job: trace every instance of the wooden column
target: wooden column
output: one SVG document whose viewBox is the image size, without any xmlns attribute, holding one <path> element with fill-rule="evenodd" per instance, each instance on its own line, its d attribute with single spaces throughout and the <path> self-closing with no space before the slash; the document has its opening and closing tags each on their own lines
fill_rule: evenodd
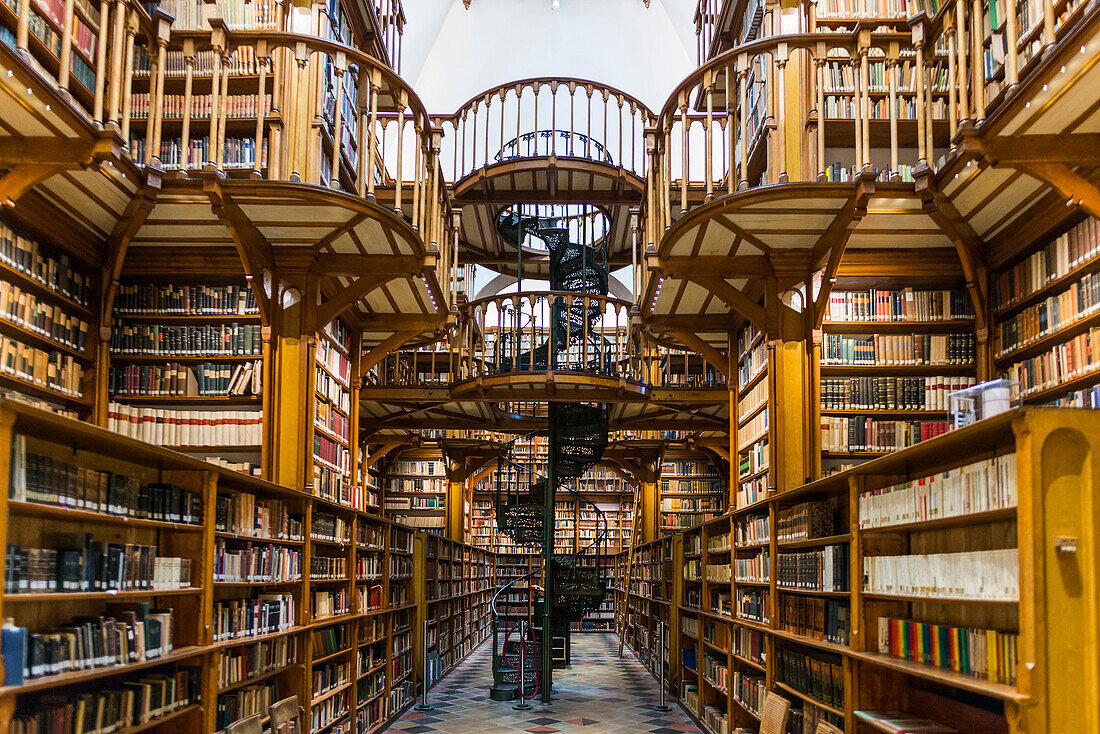
<svg viewBox="0 0 1100 734">
<path fill-rule="evenodd" d="M 273 366 L 271 430 L 272 449 L 271 453 L 272 481 L 300 489 L 312 481 L 312 462 L 307 460 L 313 445 L 307 440 L 312 433 L 313 391 L 312 351 L 315 338 L 312 324 L 316 301 L 315 278 L 304 273 L 284 275 L 281 271 L 279 277 L 286 277 L 291 288 L 280 294 L 281 308 L 276 315 L 273 337 Z"/>
<path fill-rule="evenodd" d="M 448 539 L 463 542 L 465 533 L 464 521 L 465 517 L 465 493 L 466 481 L 448 476 L 445 500 L 445 515 L 446 519 L 445 530 L 445 535 Z"/>
</svg>

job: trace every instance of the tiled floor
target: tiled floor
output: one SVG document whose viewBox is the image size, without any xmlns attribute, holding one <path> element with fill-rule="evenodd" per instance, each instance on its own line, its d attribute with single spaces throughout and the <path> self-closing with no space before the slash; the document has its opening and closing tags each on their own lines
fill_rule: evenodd
<svg viewBox="0 0 1100 734">
<path fill-rule="evenodd" d="M 410 709 L 388 731 L 415 734 L 438 732 L 446 734 L 491 734 L 507 732 L 582 732 L 586 734 L 663 734 L 700 733 L 686 714 L 673 704 L 673 710 L 664 714 L 651 710 L 658 698 L 658 686 L 648 672 L 628 651 L 622 660 L 618 660 L 618 638 L 612 633 L 589 633 L 573 635 L 573 664 L 569 669 L 555 671 L 552 701 L 545 705 L 532 700 L 532 711 L 513 711 L 513 702 L 497 702 L 489 700 L 488 689 L 492 679 L 491 668 L 492 646 L 488 640 L 429 692 L 430 702 L 437 707 L 434 711 L 420 713 Z"/>
</svg>

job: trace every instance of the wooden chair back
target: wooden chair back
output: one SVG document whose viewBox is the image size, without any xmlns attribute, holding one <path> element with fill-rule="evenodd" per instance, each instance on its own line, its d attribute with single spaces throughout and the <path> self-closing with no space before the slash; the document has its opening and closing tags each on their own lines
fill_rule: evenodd
<svg viewBox="0 0 1100 734">
<path fill-rule="evenodd" d="M 785 734 L 790 705 L 790 701 L 770 691 L 765 700 L 761 719 L 760 734 Z"/>
<path fill-rule="evenodd" d="M 826 722 L 822 721 L 818 723 L 815 734 L 844 734 L 842 730 L 835 726 Z"/>
<path fill-rule="evenodd" d="M 256 714 L 231 723 L 225 730 L 225 734 L 262 734 L 262 714 Z"/>
<path fill-rule="evenodd" d="M 294 695 L 283 699 L 271 705 L 269 709 L 271 729 L 272 734 L 303 734 L 303 711 L 298 701 L 298 697 Z"/>
</svg>

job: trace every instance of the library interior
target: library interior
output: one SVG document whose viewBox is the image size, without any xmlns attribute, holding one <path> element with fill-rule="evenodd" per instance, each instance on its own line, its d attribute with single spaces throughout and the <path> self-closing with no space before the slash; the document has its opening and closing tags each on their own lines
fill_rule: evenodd
<svg viewBox="0 0 1100 734">
<path fill-rule="evenodd" d="M 589 734 L 1100 734 L 1100 0 L 2 0 L 0 13 L 0 564 L 0 731 L 21 734 L 307 734 L 574 732 Z"/>
</svg>

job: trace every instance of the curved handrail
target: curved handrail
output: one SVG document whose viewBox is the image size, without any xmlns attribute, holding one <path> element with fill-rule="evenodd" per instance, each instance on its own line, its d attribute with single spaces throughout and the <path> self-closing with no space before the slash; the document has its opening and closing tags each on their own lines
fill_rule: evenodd
<svg viewBox="0 0 1100 734">
<path fill-rule="evenodd" d="M 583 156 L 572 143 L 573 134 L 602 145 L 602 154 L 593 160 L 643 176 L 647 161 L 644 149 L 644 130 L 652 125 L 655 115 L 641 100 L 617 88 L 591 80 L 576 78 L 533 77 L 501 84 L 474 95 L 453 113 L 435 116 L 443 132 L 443 159 L 449 161 L 451 182 L 456 182 L 499 161 L 506 146 L 533 132 L 549 131 L 547 150 L 508 159 L 545 156 L 591 159 L 592 144 L 581 146 Z M 558 144 L 558 133 L 569 134 L 568 146 Z"/>
</svg>

